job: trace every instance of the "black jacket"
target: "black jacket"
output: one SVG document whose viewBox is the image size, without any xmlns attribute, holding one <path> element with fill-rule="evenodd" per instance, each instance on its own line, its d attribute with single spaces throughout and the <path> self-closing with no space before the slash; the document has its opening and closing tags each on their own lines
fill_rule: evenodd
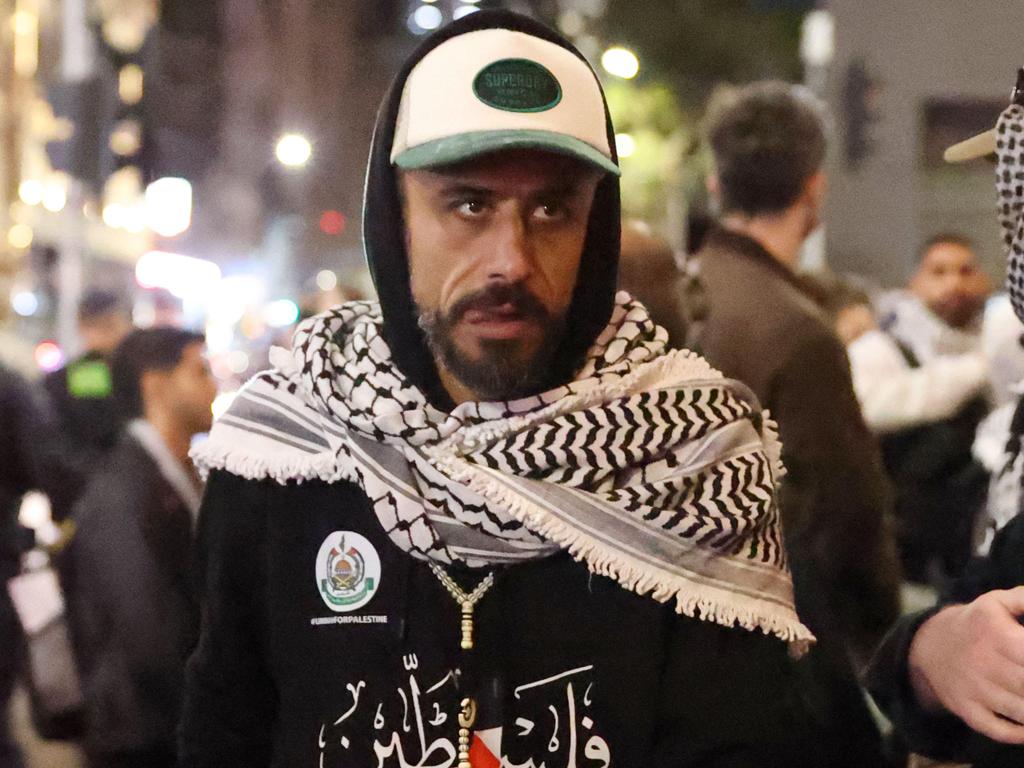
<svg viewBox="0 0 1024 768">
<path fill-rule="evenodd" d="M 182 694 L 185 661 L 195 645 L 199 619 L 192 571 L 192 525 L 189 510 L 169 483 L 163 478 L 150 454 L 130 435 L 125 436 L 91 480 L 75 510 L 76 531 L 64 562 L 72 632 L 82 680 L 87 720 L 86 746 L 94 756 L 173 747 Z"/>
<path fill-rule="evenodd" d="M 124 419 L 111 391 L 109 363 L 99 353 L 90 352 L 70 362 L 64 367 L 46 376 L 43 380 L 53 423 L 43 446 L 48 482 L 47 491 L 50 496 L 54 519 L 61 520 L 68 516 L 100 461 L 116 445 Z"/>
<path fill-rule="evenodd" d="M 997 534 L 988 557 L 971 562 L 964 575 L 945 593 L 937 606 L 929 610 L 903 618 L 889 633 L 879 648 L 869 670 L 867 682 L 873 697 L 892 720 L 912 750 L 938 759 L 972 763 L 975 768 L 1018 768 L 1024 764 L 1024 746 L 1001 745 L 973 732 L 958 718 L 950 714 L 933 716 L 917 706 L 908 677 L 908 658 L 910 646 L 918 627 L 944 606 L 953 603 L 966 603 L 986 592 L 998 589 L 1009 589 L 1024 585 L 1024 515 L 1018 515 Z"/>
<path fill-rule="evenodd" d="M 205 600 L 200 644 L 190 661 L 179 755 L 188 768 L 321 765 L 332 768 L 384 765 L 455 765 L 442 759 L 457 744 L 456 701 L 469 690 L 490 703 L 487 717 L 504 725 L 503 749 L 512 762 L 557 765 L 595 765 L 606 747 L 613 765 L 631 768 L 835 766 L 818 756 L 814 727 L 795 691 L 794 672 L 785 644 L 775 638 L 683 617 L 671 607 L 627 591 L 610 579 L 593 575 L 564 553 L 502 572 L 475 612 L 476 648 L 472 655 L 460 651 L 460 610 L 429 568 L 393 545 L 360 490 L 349 484 L 254 482 L 216 471 L 211 475 L 201 512 L 200 543 Z M 336 614 L 325 605 L 315 567 L 322 541 L 335 530 L 366 536 L 380 558 L 381 572 L 374 597 L 360 610 Z M 476 585 L 484 574 L 460 572 L 463 589 Z"/>
<path fill-rule="evenodd" d="M 11 370 L 0 365 L 0 582 L 18 573 L 21 554 L 33 545 L 32 534 L 18 524 L 20 501 L 25 493 L 40 486 L 40 471 L 35 442 L 40 430 L 40 419 L 26 382 Z M 1 599 L 6 599 L 6 592 Z"/>
</svg>

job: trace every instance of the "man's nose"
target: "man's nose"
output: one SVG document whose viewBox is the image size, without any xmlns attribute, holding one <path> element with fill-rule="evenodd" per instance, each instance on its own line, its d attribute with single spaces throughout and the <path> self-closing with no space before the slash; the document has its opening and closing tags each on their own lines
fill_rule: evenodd
<svg viewBox="0 0 1024 768">
<path fill-rule="evenodd" d="M 495 222 L 495 239 L 493 251 L 488 255 L 487 268 L 488 279 L 499 279 L 512 283 L 519 283 L 529 277 L 534 267 L 534 255 L 528 226 L 522 215 L 517 211 L 503 211 Z"/>
</svg>

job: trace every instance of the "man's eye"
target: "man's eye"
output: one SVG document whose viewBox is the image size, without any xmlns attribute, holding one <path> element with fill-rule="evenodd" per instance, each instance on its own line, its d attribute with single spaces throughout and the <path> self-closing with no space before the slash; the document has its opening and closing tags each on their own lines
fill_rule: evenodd
<svg viewBox="0 0 1024 768">
<path fill-rule="evenodd" d="M 486 204 L 480 200 L 466 200 L 457 204 L 456 209 L 459 214 L 468 217 L 480 217 L 486 210 Z"/>
<path fill-rule="evenodd" d="M 545 203 L 538 205 L 534 212 L 534 216 L 539 219 L 545 221 L 553 221 L 562 220 L 568 217 L 569 212 L 567 207 L 563 204 L 553 203 Z"/>
</svg>

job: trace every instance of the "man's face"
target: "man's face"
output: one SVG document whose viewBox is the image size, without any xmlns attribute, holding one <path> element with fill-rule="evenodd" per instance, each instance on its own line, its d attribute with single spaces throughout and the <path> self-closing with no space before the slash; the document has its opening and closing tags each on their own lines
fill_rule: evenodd
<svg viewBox="0 0 1024 768">
<path fill-rule="evenodd" d="M 576 282 L 591 209 L 600 173 L 568 157 L 536 151 L 519 150 L 493 154 L 444 169 L 404 172 L 401 179 L 412 295 L 446 387 L 455 399 L 508 399 L 529 393 L 543 382 L 549 363 L 559 343 Z"/>
<path fill-rule="evenodd" d="M 933 245 L 924 255 L 917 272 L 910 283 L 910 290 L 927 305 L 929 309 L 952 327 L 960 328 L 970 323 L 982 308 L 991 290 L 990 280 L 981 270 L 976 256 L 971 248 L 955 243 L 946 242 Z"/>
<path fill-rule="evenodd" d="M 204 355 L 202 344 L 197 342 L 186 347 L 177 366 L 165 372 L 154 372 L 158 379 L 158 386 L 150 390 L 161 402 L 162 406 L 168 408 L 176 421 L 191 435 L 209 431 L 212 425 L 212 404 L 216 394 L 216 384 Z"/>
</svg>

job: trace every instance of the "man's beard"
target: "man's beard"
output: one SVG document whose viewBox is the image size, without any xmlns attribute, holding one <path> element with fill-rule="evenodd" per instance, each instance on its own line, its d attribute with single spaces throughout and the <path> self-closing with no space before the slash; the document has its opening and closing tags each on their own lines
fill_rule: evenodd
<svg viewBox="0 0 1024 768">
<path fill-rule="evenodd" d="M 497 283 L 462 298 L 445 314 L 439 310 L 421 311 L 418 322 L 435 357 L 457 380 L 484 401 L 510 400 L 535 394 L 548 384 L 547 377 L 564 333 L 565 313 L 554 315 L 520 284 Z M 471 360 L 456 344 L 453 334 L 454 327 L 469 310 L 489 311 L 509 305 L 513 307 L 519 319 L 531 320 L 542 330 L 542 336 L 534 353 L 526 359 L 520 359 L 519 347 L 523 339 L 483 339 L 479 341 L 480 356 Z"/>
<path fill-rule="evenodd" d="M 958 297 L 948 299 L 935 302 L 930 308 L 934 314 L 938 315 L 947 325 L 957 329 L 964 329 L 971 325 L 981 314 L 984 308 L 984 299 L 979 297 Z"/>
</svg>

